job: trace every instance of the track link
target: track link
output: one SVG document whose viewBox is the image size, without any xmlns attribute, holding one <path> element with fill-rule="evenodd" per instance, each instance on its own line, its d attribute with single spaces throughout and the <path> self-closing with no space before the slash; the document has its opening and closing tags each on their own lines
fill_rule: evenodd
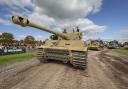
<svg viewBox="0 0 128 89">
<path fill-rule="evenodd" d="M 36 56 L 39 61 L 44 62 L 45 62 L 45 59 L 43 55 L 43 48 L 38 48 L 37 51 Z"/>
<path fill-rule="evenodd" d="M 86 69 L 87 61 L 87 54 L 84 52 L 74 52 L 72 53 L 73 59 L 73 65 L 75 68 Z"/>
</svg>

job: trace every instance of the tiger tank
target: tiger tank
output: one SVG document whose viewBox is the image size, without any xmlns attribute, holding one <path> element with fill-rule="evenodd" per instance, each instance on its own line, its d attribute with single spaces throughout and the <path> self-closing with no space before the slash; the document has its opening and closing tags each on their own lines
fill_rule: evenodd
<svg viewBox="0 0 128 89">
<path fill-rule="evenodd" d="M 37 54 L 36 56 L 38 60 L 45 63 L 46 62 L 50 59 L 51 60 L 56 60 L 61 61 L 65 63 L 69 63 L 73 65 L 73 67 L 81 69 L 86 69 L 87 65 L 87 56 L 88 50 L 87 45 L 86 47 L 84 41 L 82 41 L 82 31 L 81 33 L 77 27 L 76 31 L 70 32 L 66 32 L 66 30 L 62 31 L 64 32 L 58 32 L 47 28 L 43 28 L 45 27 L 39 25 L 32 22 L 26 18 L 19 16 L 12 16 L 12 20 L 14 24 L 17 24 L 23 26 L 21 27 L 25 27 L 27 26 L 35 28 L 52 34 L 49 39 L 45 40 L 43 44 L 44 45 L 42 45 L 38 47 L 37 48 L 36 54 Z"/>
<path fill-rule="evenodd" d="M 103 49 L 103 42 L 98 40 L 92 40 L 89 45 L 89 49 L 92 50 L 99 50 Z"/>
</svg>

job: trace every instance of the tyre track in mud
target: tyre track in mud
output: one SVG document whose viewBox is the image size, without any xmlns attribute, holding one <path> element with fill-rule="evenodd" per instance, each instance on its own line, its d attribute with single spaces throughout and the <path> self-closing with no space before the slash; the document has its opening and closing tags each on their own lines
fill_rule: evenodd
<svg viewBox="0 0 128 89">
<path fill-rule="evenodd" d="M 104 71 L 103 69 L 102 71 L 102 66 L 99 66 L 100 64 L 98 60 L 100 59 L 96 56 L 99 55 L 99 52 L 97 53 L 94 55 L 89 56 L 91 57 L 91 58 L 89 62 L 91 63 L 89 63 L 90 67 L 89 65 L 90 70 L 89 68 L 90 73 L 89 71 L 90 75 L 90 79 L 92 76 L 92 81 L 88 82 L 93 85 L 89 86 L 91 87 L 92 86 L 94 87 L 90 89 L 118 89 L 116 85 L 112 82 L 110 78 L 108 78 Z M 91 83 L 92 82 L 94 83 Z"/>
<path fill-rule="evenodd" d="M 37 61 L 33 59 L 29 61 L 19 62 L 21 63 L 15 63 L 6 67 L 2 67 L 0 71 L 0 89 L 9 89 L 13 86 L 17 84 L 23 80 L 25 76 L 23 73 L 23 72 L 27 71 L 32 68 L 39 65 L 40 63 Z"/>
<path fill-rule="evenodd" d="M 109 55 L 101 54 L 103 52 L 97 51 L 89 51 L 88 60 L 88 69 L 83 71 L 84 70 L 75 69 L 71 66 L 67 64 L 64 64 L 59 62 L 41 63 L 40 63 L 36 61 L 32 64 L 31 63 L 27 65 L 27 67 L 22 63 L 17 64 L 17 66 L 16 66 L 12 66 L 9 70 L 9 68 L 5 68 L 5 70 L 1 72 L 0 71 L 0 76 L 2 75 L 4 77 L 0 77 L 0 85 L 0 89 L 127 89 L 125 88 L 119 87 L 119 85 L 121 86 L 124 84 L 120 83 L 115 83 L 115 76 L 113 76 L 113 71 L 116 71 L 117 69 L 112 70 L 113 66 L 109 66 L 111 61 L 107 61 L 110 60 L 116 60 L 113 58 L 111 59 L 111 57 Z M 18 67 L 19 64 L 21 67 L 19 67 Z M 109 58 L 109 59 L 107 58 L 108 56 Z M 22 65 L 24 67 L 22 68 Z M 27 63 L 29 63 L 28 61 Z"/>
<path fill-rule="evenodd" d="M 108 54 L 108 52 L 101 52 L 99 56 L 98 54 L 99 58 L 99 61 L 103 63 L 101 64 L 103 64 L 107 67 L 102 67 L 102 68 L 105 72 L 108 77 L 112 79 L 112 80 L 119 88 L 120 89 L 127 89 L 128 87 L 128 64 L 127 66 L 128 61 L 126 61 L 126 56 L 124 60 L 123 56 L 122 58 L 118 57 L 119 56 L 117 53 L 117 56 L 113 56 L 111 52 L 111 50 Z"/>
</svg>

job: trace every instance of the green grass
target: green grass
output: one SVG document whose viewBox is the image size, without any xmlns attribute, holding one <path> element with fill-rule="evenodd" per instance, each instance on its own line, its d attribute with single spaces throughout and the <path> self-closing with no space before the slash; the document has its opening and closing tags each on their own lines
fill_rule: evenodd
<svg viewBox="0 0 128 89">
<path fill-rule="evenodd" d="M 24 53 L 18 54 L 8 55 L 0 56 L 0 65 L 1 65 L 9 63 L 18 61 L 22 61 L 31 59 L 35 57 L 35 52 L 26 52 L 28 53 Z"/>
<path fill-rule="evenodd" d="M 117 48 L 119 49 L 114 49 L 114 51 L 119 53 L 122 54 L 127 55 L 128 57 L 128 49 L 122 48 Z"/>
</svg>

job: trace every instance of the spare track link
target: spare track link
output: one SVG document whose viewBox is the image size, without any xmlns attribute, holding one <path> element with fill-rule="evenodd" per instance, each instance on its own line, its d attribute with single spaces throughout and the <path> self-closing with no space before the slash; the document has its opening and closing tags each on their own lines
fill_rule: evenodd
<svg viewBox="0 0 128 89">
<path fill-rule="evenodd" d="M 87 54 L 84 52 L 74 52 L 72 53 L 73 59 L 73 65 L 75 68 L 79 68 L 84 70 L 86 68 L 87 60 Z"/>
</svg>

